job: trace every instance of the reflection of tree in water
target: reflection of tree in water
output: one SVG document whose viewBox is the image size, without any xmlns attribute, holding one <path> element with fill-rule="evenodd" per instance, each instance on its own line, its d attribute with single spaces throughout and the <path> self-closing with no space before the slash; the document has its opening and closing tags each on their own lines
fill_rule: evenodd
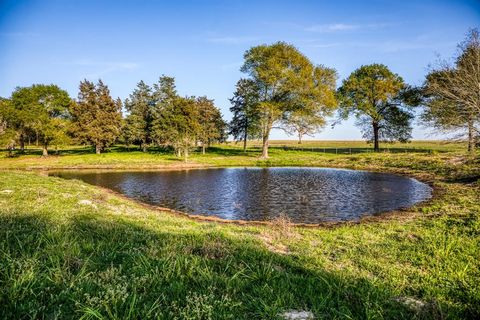
<svg viewBox="0 0 480 320">
<path fill-rule="evenodd" d="M 365 214 L 373 214 L 410 206 L 430 196 L 430 188 L 416 180 L 396 175 L 348 170 L 313 168 L 222 168 L 212 169 L 153 172 L 97 172 L 93 173 L 77 172 L 60 174 L 67 178 L 78 178 L 90 183 L 115 190 L 135 199 L 157 205 L 196 214 L 213 215 L 227 219 L 270 220 L 283 214 L 295 222 L 315 223 L 322 221 L 356 219 Z"/>
</svg>

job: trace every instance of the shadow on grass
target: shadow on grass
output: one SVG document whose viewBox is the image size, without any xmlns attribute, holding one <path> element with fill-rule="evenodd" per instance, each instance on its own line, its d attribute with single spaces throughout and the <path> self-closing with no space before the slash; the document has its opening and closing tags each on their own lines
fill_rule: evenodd
<svg viewBox="0 0 480 320">
<path fill-rule="evenodd" d="M 393 289 L 372 284 L 369 280 L 329 272 L 307 269 L 296 256 L 281 255 L 268 251 L 253 240 L 231 238 L 199 227 L 196 231 L 170 232 L 155 231 L 129 222 L 114 221 L 87 215 L 74 216 L 64 225 L 34 216 L 16 214 L 0 216 L 0 318 L 98 318 L 143 319 L 147 318 L 178 319 L 276 319 L 280 312 L 291 309 L 310 310 L 319 318 L 343 318 L 366 319 L 373 315 L 393 319 L 418 317 L 433 318 L 440 315 L 431 312 L 417 315 L 392 298 Z"/>
</svg>

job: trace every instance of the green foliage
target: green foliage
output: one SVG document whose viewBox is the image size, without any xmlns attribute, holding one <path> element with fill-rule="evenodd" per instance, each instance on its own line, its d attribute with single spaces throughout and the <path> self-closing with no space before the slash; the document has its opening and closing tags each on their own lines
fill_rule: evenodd
<svg viewBox="0 0 480 320">
<path fill-rule="evenodd" d="M 22 147 L 27 136 L 34 134 L 41 142 L 43 146 L 43 155 L 48 156 L 48 146 L 52 144 L 58 144 L 62 141 L 67 142 L 68 140 L 67 134 L 69 125 L 69 109 L 72 104 L 72 101 L 67 92 L 54 85 L 45 85 L 37 84 L 29 87 L 19 87 L 12 93 L 11 102 L 14 109 L 10 127 L 18 132 L 20 143 Z"/>
<path fill-rule="evenodd" d="M 18 133 L 15 129 L 13 124 L 15 119 L 15 110 L 10 100 L 6 99 L 0 98 L 0 145 L 4 147 L 8 150 L 8 155 L 12 156 L 18 137 Z"/>
<path fill-rule="evenodd" d="M 373 141 L 375 150 L 379 150 L 379 141 L 399 141 L 404 142 L 411 139 L 411 122 L 413 115 L 410 110 L 412 106 L 416 101 L 413 97 L 413 89 L 406 85 L 400 76 L 391 72 L 385 65 L 380 64 L 364 65 L 353 72 L 348 78 L 343 81 L 342 85 L 338 90 L 338 94 L 340 102 L 339 114 L 341 119 L 345 119 L 353 114 L 357 119 L 357 125 L 361 126 L 365 138 L 369 141 Z"/>
<path fill-rule="evenodd" d="M 194 98 L 186 97 L 179 97 L 176 92 L 174 78 L 165 76 L 161 76 L 159 83 L 154 86 L 155 90 L 154 95 L 156 99 L 155 109 L 153 113 L 152 136 L 154 140 L 158 145 L 169 146 L 173 148 L 178 157 L 183 154 L 185 161 L 187 161 L 190 148 L 194 145 L 199 134 L 201 127 L 199 123 L 199 111 Z"/>
<path fill-rule="evenodd" d="M 108 88 L 100 79 L 96 85 L 89 81 L 85 80 L 80 83 L 79 90 L 78 101 L 72 107 L 72 115 L 74 127 L 74 136 L 81 142 L 90 144 L 94 146 L 97 154 L 113 143 L 119 136 L 121 131 L 122 119 L 121 111 L 122 103 L 118 98 L 115 102 L 110 95 Z"/>
<path fill-rule="evenodd" d="M 229 124 L 229 132 L 235 141 L 243 141 L 244 151 L 246 150 L 247 139 L 252 139 L 261 138 L 260 115 L 259 105 L 260 99 L 260 91 L 255 81 L 248 79 L 240 79 L 236 85 L 236 90 L 233 97 L 230 99 L 231 105 L 230 110 L 233 115 L 232 119 Z"/>
<path fill-rule="evenodd" d="M 126 111 L 129 113 L 126 119 L 124 131 L 124 136 L 128 142 L 137 143 L 141 146 L 143 151 L 146 151 L 146 146 L 152 142 L 151 136 L 153 116 L 153 109 L 155 105 L 155 102 L 152 90 L 149 86 L 142 81 L 137 84 L 137 87 L 124 103 Z"/>
<path fill-rule="evenodd" d="M 154 85 L 152 115 L 151 136 L 157 145 L 167 147 L 172 147 L 177 156 L 184 156 L 185 161 L 187 161 L 189 151 L 199 140 L 202 144 L 203 154 L 206 146 L 214 142 L 222 142 L 226 140 L 225 131 L 226 124 L 223 120 L 219 109 L 214 105 L 213 101 L 205 97 L 181 97 L 176 93 L 175 82 L 174 77 L 162 76 L 157 84 Z"/>
<path fill-rule="evenodd" d="M 247 73 L 255 83 L 259 91 L 259 101 L 258 106 L 260 127 L 262 132 L 263 148 L 262 157 L 268 158 L 268 143 L 270 132 L 274 124 L 280 125 L 287 122 L 290 114 L 297 111 L 306 110 L 318 117 L 322 116 L 323 111 L 329 110 L 336 104 L 331 84 L 332 76 L 335 82 L 336 76 L 334 70 L 319 66 L 315 67 L 309 60 L 293 46 L 283 42 L 278 42 L 271 45 L 262 45 L 251 48 L 244 54 L 244 63 L 240 71 Z"/>
<path fill-rule="evenodd" d="M 225 133 L 227 125 L 223 119 L 220 110 L 214 105 L 214 101 L 209 99 L 205 97 L 199 97 L 195 99 L 195 103 L 198 110 L 198 120 L 200 128 L 198 135 L 198 141 L 200 141 L 202 145 L 202 152 L 204 155 L 206 146 L 212 143 L 217 142 L 224 142 L 227 138 Z"/>
</svg>

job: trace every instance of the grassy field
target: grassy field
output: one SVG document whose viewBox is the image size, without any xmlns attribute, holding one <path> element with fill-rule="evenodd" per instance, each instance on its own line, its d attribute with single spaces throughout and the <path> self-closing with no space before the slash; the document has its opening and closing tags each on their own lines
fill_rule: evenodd
<svg viewBox="0 0 480 320">
<path fill-rule="evenodd" d="M 164 152 L 153 150 L 146 154 L 117 147 L 99 157 L 80 147 L 62 150 L 58 156 L 41 158 L 35 149 L 29 149 L 26 155 L 0 160 L 0 319 L 24 318 L 141 319 L 149 318 L 172 319 L 276 319 L 287 310 L 308 310 L 319 319 L 473 319 L 480 318 L 480 161 L 467 158 L 462 144 L 435 142 L 417 142 L 407 145 L 391 145 L 391 149 L 415 147 L 420 150 L 409 152 L 393 150 L 376 154 L 368 152 L 339 154 L 306 150 L 283 150 L 283 142 L 273 143 L 270 160 L 258 160 L 259 151 L 253 143 L 245 155 L 238 145 L 217 146 L 205 155 L 194 153 L 187 164 Z M 430 182 L 436 190 L 435 198 L 422 206 L 376 219 L 326 228 L 299 228 L 278 219 L 269 226 L 237 225 L 197 221 L 155 210 L 81 182 L 45 176 L 40 170 L 29 172 L 25 169 L 92 168 L 140 169 L 224 165 L 345 167 L 408 174 Z M 358 142 L 305 142 L 304 147 L 333 148 L 364 148 L 366 144 Z"/>
</svg>

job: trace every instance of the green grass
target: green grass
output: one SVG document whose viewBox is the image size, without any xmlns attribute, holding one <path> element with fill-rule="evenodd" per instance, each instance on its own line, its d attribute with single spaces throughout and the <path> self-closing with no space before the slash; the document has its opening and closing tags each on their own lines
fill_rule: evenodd
<svg viewBox="0 0 480 320">
<path fill-rule="evenodd" d="M 474 319 L 480 317 L 480 162 L 468 159 L 458 145 L 436 146 L 428 143 L 424 148 L 434 149 L 434 153 L 366 153 L 338 155 L 306 151 L 287 151 L 273 147 L 269 161 L 258 160 L 258 150 L 250 149 L 246 156 L 235 146 L 218 147 L 205 155 L 193 154 L 189 165 L 299 165 L 344 167 L 405 173 L 428 180 L 438 189 L 437 196 L 429 204 L 382 219 L 328 228 L 299 228 L 277 221 L 271 226 L 245 226 L 197 221 L 153 210 L 81 182 L 45 176 L 39 172 L 0 170 L 0 318 L 160 319 L 276 319 L 280 313 L 290 309 L 309 310 L 319 319 Z M 77 148 L 60 156 L 42 159 L 36 154 L 0 159 L 0 169 L 78 167 L 149 168 L 184 165 L 170 154 L 153 151 L 147 154 L 116 149 L 104 155 L 87 154 L 85 149 Z M 409 298 L 421 301 L 422 308 L 411 308 L 401 301 Z M 91 204 L 78 204 L 83 200 L 89 200 Z"/>
</svg>

